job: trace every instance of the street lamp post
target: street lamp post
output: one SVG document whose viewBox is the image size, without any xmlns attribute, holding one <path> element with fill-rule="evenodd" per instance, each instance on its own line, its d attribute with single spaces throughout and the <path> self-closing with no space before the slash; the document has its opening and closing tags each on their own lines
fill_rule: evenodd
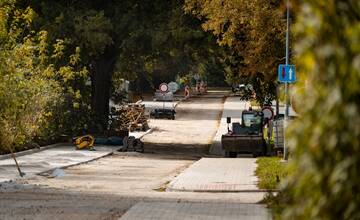
<svg viewBox="0 0 360 220">
<path fill-rule="evenodd" d="M 284 136 L 284 154 L 283 159 L 286 160 L 288 159 L 287 147 L 286 144 L 285 129 L 287 125 L 287 121 L 289 116 L 289 105 L 288 100 L 289 94 L 289 85 L 287 81 L 285 84 L 285 109 L 284 126 L 284 130 L 283 128 L 284 133 L 283 138 Z M 290 20 L 289 22 L 290 16 L 290 4 L 289 0 L 287 0 L 287 5 L 286 3 L 287 11 L 287 19 L 286 24 L 287 22 L 286 35 L 286 65 L 289 65 L 289 38 Z"/>
</svg>

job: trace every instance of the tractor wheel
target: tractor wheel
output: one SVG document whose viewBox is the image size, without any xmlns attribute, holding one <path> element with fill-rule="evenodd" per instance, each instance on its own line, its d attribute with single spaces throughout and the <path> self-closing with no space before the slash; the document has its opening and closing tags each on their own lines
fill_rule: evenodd
<svg viewBox="0 0 360 220">
<path fill-rule="evenodd" d="M 229 151 L 225 151 L 225 157 L 228 158 L 229 158 Z"/>
<path fill-rule="evenodd" d="M 235 152 L 227 151 L 226 153 L 225 151 L 225 156 L 228 158 L 236 158 L 237 156 L 237 152 Z"/>
</svg>

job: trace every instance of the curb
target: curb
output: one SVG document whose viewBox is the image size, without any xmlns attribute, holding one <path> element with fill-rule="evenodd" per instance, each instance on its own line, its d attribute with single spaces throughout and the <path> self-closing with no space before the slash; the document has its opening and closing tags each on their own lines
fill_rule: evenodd
<svg viewBox="0 0 360 220">
<path fill-rule="evenodd" d="M 140 139 L 149 134 L 153 132 L 154 130 L 154 128 L 151 128 L 144 133 L 144 134 L 137 138 Z"/>
<path fill-rule="evenodd" d="M 49 145 L 38 148 L 35 148 L 27 150 L 14 153 L 16 157 L 19 157 L 31 154 L 36 153 L 49 149 L 55 148 L 63 145 L 67 145 L 69 143 L 57 143 L 55 144 Z M 0 155 L 0 160 L 3 160 L 12 158 L 11 154 L 7 154 L 3 155 Z"/>
<path fill-rule="evenodd" d="M 224 97 L 224 100 L 222 104 L 223 105 L 222 107 L 221 114 L 219 120 L 218 128 L 212 139 L 212 143 L 210 145 L 209 150 L 209 154 L 211 155 L 224 157 L 225 155 L 225 153 L 223 149 L 222 150 L 221 137 L 222 134 L 219 135 L 220 139 L 218 140 L 217 141 L 218 135 L 219 132 L 220 134 L 221 122 L 224 116 L 224 109 L 226 100 L 231 96 L 229 95 L 228 95 Z"/>
<path fill-rule="evenodd" d="M 268 190 L 270 189 L 256 189 L 232 190 L 202 190 L 182 189 L 178 189 L 170 187 L 167 187 L 166 190 L 168 192 L 190 192 L 207 193 L 256 193 L 273 192 L 279 192 L 279 190 L 274 189 Z"/>
<path fill-rule="evenodd" d="M 95 161 L 100 159 L 114 154 L 114 152 L 118 150 L 119 149 L 112 151 L 102 156 L 94 158 L 90 160 L 85 161 L 73 164 L 59 167 L 52 168 L 35 174 L 36 175 L 44 176 L 45 173 L 49 173 L 57 169 L 66 169 L 71 167 L 80 165 Z"/>
<path fill-rule="evenodd" d="M 40 175 L 41 176 L 47 176 L 43 174 L 54 172 L 53 171 L 57 169 L 66 169 L 71 167 L 80 165 L 95 161 L 100 159 L 114 154 L 114 152 L 118 150 L 119 149 L 116 149 L 104 155 L 91 159 L 86 161 L 80 162 L 77 163 L 64 166 L 60 166 L 56 167 L 43 171 L 36 173 L 33 174 L 29 176 L 26 176 L 23 178 L 20 179 L 26 179 L 31 177 L 32 176 Z M 15 181 L 19 178 L 14 178 L 16 179 L 11 179 L 7 181 L 1 181 L 0 184 L 3 183 L 14 181 Z M 45 150 L 47 149 L 42 149 Z M 53 145 L 52 147 L 54 147 Z"/>
<path fill-rule="evenodd" d="M 35 148 L 27 150 L 14 153 L 15 157 L 19 157 L 31 154 L 40 152 L 45 150 L 54 148 L 65 145 L 67 146 L 67 145 L 71 146 L 71 144 L 66 142 L 61 142 L 63 143 L 58 143 L 50 145 L 47 145 L 39 148 Z M 0 155 L 0 160 L 11 159 L 12 157 L 12 155 L 10 154 L 3 154 L 5 155 Z M 152 132 L 153 132 L 154 128 L 151 128 L 148 130 L 142 135 L 138 138 L 140 139 L 146 135 Z"/>
</svg>

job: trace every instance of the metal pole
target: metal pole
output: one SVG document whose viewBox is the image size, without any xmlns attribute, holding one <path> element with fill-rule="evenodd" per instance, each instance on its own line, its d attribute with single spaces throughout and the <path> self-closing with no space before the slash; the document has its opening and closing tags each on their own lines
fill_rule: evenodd
<svg viewBox="0 0 360 220">
<path fill-rule="evenodd" d="M 279 94 L 280 96 L 279 89 L 279 85 L 277 85 L 276 88 L 276 113 L 277 117 L 279 114 Z"/>
<path fill-rule="evenodd" d="M 289 114 L 289 110 L 288 99 L 289 93 L 288 95 L 289 90 L 288 83 L 285 83 L 285 111 L 284 124 L 283 122 L 284 128 L 284 158 L 282 159 L 286 160 L 288 159 L 287 152 L 286 139 L 285 135 L 286 131 L 285 131 Z M 289 29 L 290 9 L 289 10 L 290 5 L 289 0 L 287 0 L 287 20 L 286 39 L 286 65 L 289 65 Z"/>
</svg>

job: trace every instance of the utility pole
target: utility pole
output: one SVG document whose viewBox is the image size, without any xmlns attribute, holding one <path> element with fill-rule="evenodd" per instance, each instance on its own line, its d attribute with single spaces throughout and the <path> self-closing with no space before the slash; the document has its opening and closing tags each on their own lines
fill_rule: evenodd
<svg viewBox="0 0 360 220">
<path fill-rule="evenodd" d="M 286 138 L 285 136 L 287 123 L 289 115 L 289 105 L 288 100 L 289 94 L 289 84 L 287 81 L 285 84 L 285 109 L 284 126 L 284 130 L 283 128 L 284 133 L 283 138 L 284 136 L 284 155 L 283 159 L 286 161 L 288 158 L 288 152 L 286 144 Z M 290 4 L 289 0 L 287 0 L 287 6 L 286 4 L 287 10 L 287 17 L 286 40 L 286 65 L 289 65 L 289 40 L 290 18 Z"/>
</svg>

